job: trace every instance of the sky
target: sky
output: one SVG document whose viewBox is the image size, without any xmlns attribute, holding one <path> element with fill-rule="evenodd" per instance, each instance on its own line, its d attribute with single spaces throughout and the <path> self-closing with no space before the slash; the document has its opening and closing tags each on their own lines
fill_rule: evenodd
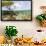
<svg viewBox="0 0 46 46">
<path fill-rule="evenodd" d="M 10 6 L 11 10 L 30 10 L 31 8 L 31 2 L 29 1 L 14 1 L 13 0 L 14 4 Z M 1 8 L 3 9 L 1 10 L 7 10 L 9 9 L 5 6 Z"/>
</svg>

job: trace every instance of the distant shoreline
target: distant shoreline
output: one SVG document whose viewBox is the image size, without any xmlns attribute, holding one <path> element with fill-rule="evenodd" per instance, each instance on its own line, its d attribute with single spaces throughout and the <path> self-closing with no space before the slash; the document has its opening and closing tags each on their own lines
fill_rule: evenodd
<svg viewBox="0 0 46 46">
<path fill-rule="evenodd" d="M 1 10 L 4 11 L 19 11 L 17 12 L 22 11 L 32 11 L 30 10 Z"/>
</svg>

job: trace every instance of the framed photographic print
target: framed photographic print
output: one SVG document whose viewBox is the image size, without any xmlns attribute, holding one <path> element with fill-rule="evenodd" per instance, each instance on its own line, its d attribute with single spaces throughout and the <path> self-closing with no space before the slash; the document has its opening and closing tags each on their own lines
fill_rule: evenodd
<svg viewBox="0 0 46 46">
<path fill-rule="evenodd" d="M 31 21 L 32 19 L 32 0 L 1 0 L 1 21 Z"/>
</svg>

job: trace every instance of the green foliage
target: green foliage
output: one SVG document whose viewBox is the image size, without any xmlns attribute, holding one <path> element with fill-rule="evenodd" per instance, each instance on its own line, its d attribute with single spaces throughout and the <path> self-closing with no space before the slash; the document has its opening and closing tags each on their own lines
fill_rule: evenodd
<svg viewBox="0 0 46 46">
<path fill-rule="evenodd" d="M 43 19 L 43 17 L 41 16 L 37 16 L 36 19 L 39 19 L 37 20 L 42 21 Z"/>
<path fill-rule="evenodd" d="M 2 1 L 2 6 L 9 6 L 13 4 L 13 2 L 11 1 Z"/>
<path fill-rule="evenodd" d="M 6 30 L 5 28 L 6 32 L 5 31 L 6 37 L 7 35 L 10 39 L 12 36 L 16 36 L 18 32 L 15 26 L 6 26 Z"/>
<path fill-rule="evenodd" d="M 5 15 L 9 15 L 13 14 L 14 15 L 15 14 L 14 11 L 2 11 L 2 14 Z"/>
<path fill-rule="evenodd" d="M 42 15 L 39 15 L 35 18 L 40 21 L 46 20 L 46 14 L 40 14 Z"/>
<path fill-rule="evenodd" d="M 46 14 L 45 16 L 45 21 L 46 19 Z"/>
<path fill-rule="evenodd" d="M 10 0 L 2 0 L 5 1 L 12 1 Z"/>
</svg>

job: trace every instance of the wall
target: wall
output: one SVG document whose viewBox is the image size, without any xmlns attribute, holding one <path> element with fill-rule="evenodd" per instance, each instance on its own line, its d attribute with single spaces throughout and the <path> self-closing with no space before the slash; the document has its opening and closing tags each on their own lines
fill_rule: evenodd
<svg viewBox="0 0 46 46">
<path fill-rule="evenodd" d="M 4 34 L 5 29 L 4 31 L 6 25 L 13 25 L 17 27 L 18 31 L 19 31 L 18 36 L 21 36 L 23 34 L 25 36 L 31 36 L 31 34 L 36 33 L 36 30 L 39 29 L 44 29 L 45 31 L 46 28 L 40 27 L 36 21 L 35 17 L 39 14 L 41 13 L 40 8 L 40 6 L 45 5 L 46 5 L 46 0 L 33 0 L 33 4 L 32 2 L 33 6 L 33 9 L 32 7 L 33 12 L 32 17 L 32 21 L 26 21 L 28 22 L 22 21 L 17 22 L 19 21 L 12 21 L 14 22 L 10 21 L 0 21 L 0 35 L 3 34 Z"/>
</svg>

